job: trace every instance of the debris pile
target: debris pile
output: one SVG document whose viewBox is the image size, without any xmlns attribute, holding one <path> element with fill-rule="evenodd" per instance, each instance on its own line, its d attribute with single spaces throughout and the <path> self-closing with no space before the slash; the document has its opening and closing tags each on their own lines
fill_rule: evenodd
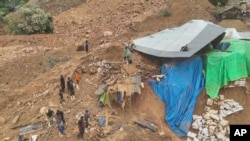
<svg viewBox="0 0 250 141">
<path fill-rule="evenodd" d="M 228 82 L 228 86 L 227 84 L 224 88 L 228 88 L 239 87 L 246 87 L 246 82 L 247 84 L 246 79 L 247 78 L 243 78 L 229 83 Z"/>
<path fill-rule="evenodd" d="M 192 128 L 193 129 L 199 132 L 195 133 L 191 131 L 188 132 L 188 137 L 187 141 L 210 140 L 216 141 L 218 140 L 229 141 L 228 137 L 230 133 L 229 125 L 229 121 L 225 120 L 224 117 L 225 117 L 232 114 L 237 112 L 243 110 L 243 108 L 239 103 L 232 99 L 224 99 L 224 95 L 220 95 L 219 98 L 215 99 L 216 100 L 208 99 L 204 110 L 206 112 L 201 115 L 193 115 L 193 119 Z M 220 109 L 218 110 L 214 110 L 216 109 L 212 107 L 217 107 Z"/>
</svg>

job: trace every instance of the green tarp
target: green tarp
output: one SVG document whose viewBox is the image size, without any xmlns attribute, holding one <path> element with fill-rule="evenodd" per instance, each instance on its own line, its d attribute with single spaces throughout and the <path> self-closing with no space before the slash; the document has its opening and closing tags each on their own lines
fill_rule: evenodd
<svg viewBox="0 0 250 141">
<path fill-rule="evenodd" d="M 229 81 L 233 81 L 246 77 L 250 74 L 250 41 L 242 40 L 229 40 L 221 42 L 229 42 L 232 44 L 223 52 L 219 50 L 213 49 L 205 54 L 202 55 L 204 60 L 204 64 L 205 76 L 206 79 L 205 84 L 205 88 L 208 95 L 213 99 L 217 97 L 219 92 L 220 88 L 226 85 Z"/>
</svg>

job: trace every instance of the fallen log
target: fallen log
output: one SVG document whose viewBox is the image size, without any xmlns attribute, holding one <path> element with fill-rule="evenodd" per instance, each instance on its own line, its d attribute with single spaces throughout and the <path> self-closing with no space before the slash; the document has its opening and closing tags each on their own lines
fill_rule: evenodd
<svg viewBox="0 0 250 141">
<path fill-rule="evenodd" d="M 143 127 L 150 129 L 150 130 L 155 132 L 157 130 L 157 126 L 150 122 L 146 121 L 138 120 L 134 120 L 134 124 L 135 123 Z"/>
</svg>

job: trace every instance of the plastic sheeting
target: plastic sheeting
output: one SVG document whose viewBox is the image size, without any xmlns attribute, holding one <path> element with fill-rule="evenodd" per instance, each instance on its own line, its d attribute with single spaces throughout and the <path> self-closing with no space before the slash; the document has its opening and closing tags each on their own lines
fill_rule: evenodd
<svg viewBox="0 0 250 141">
<path fill-rule="evenodd" d="M 206 91 L 207 94 L 213 99 L 217 97 L 219 92 L 220 88 L 226 85 L 230 81 L 234 81 L 239 79 L 242 78 L 248 77 L 250 73 L 250 41 L 242 40 L 235 40 L 222 41 L 225 42 L 229 42 L 231 45 L 223 52 L 215 49 L 203 55 L 204 59 L 204 66 L 206 81 L 205 87 Z"/>
<path fill-rule="evenodd" d="M 173 132 L 175 132 L 178 136 L 183 137 L 181 136 L 186 136 L 189 129 L 192 121 L 192 117 L 195 107 L 196 102 L 199 95 L 204 86 L 203 65 L 201 57 L 195 57 L 193 58 L 183 59 L 175 61 L 174 65 L 170 65 L 164 64 L 161 68 L 161 74 L 167 75 L 159 82 L 153 80 L 149 80 L 149 84 L 150 83 L 154 91 L 157 95 L 166 105 L 166 113 L 165 120 L 168 124 Z"/>
</svg>

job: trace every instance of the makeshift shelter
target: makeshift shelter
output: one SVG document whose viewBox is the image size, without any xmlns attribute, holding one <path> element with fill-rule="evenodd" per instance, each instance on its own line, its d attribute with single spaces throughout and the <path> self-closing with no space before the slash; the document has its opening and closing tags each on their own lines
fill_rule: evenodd
<svg viewBox="0 0 250 141">
<path fill-rule="evenodd" d="M 164 64 L 161 68 L 161 74 L 165 74 L 167 76 L 162 78 L 160 82 L 152 80 L 148 81 L 152 86 L 154 91 L 157 95 L 166 105 L 166 113 L 165 120 L 168 124 L 173 132 L 174 132 L 179 136 L 186 136 L 191 124 L 196 102 L 199 95 L 202 90 L 204 85 L 203 66 L 202 59 L 199 57 L 194 57 L 192 58 L 176 60 L 172 65 Z"/>
<path fill-rule="evenodd" d="M 218 95 L 220 88 L 226 85 L 227 85 L 228 82 L 238 80 L 238 79 L 248 77 L 250 73 L 250 41 L 233 39 L 235 40 L 226 40 L 222 42 L 226 42 L 230 43 L 230 45 L 225 51 L 221 51 L 216 49 L 212 49 L 208 52 L 202 55 L 204 60 L 204 65 L 205 75 L 206 81 L 205 86 L 207 94 L 212 98 L 216 98 Z"/>
<path fill-rule="evenodd" d="M 112 108 L 111 103 L 114 101 L 120 104 L 120 105 L 122 109 L 122 115 L 124 115 L 123 110 L 124 106 L 128 103 L 129 104 L 129 108 L 131 108 L 131 96 L 136 93 L 139 94 L 141 94 L 141 76 L 139 75 L 132 75 L 132 76 L 127 78 L 120 82 L 118 82 L 114 85 L 110 86 L 106 89 L 105 85 L 105 90 L 102 89 L 102 86 L 96 91 L 101 92 L 98 90 L 103 90 L 103 92 L 101 96 L 99 101 L 104 105 L 108 105 L 107 106 L 105 109 L 105 113 L 106 125 L 108 125 L 108 119 L 109 117 L 108 112 L 108 108 Z M 129 97 L 129 99 L 126 98 Z M 119 94 L 118 92 L 119 90 Z M 126 96 L 125 94 L 126 92 Z"/>
<path fill-rule="evenodd" d="M 192 20 L 181 26 L 170 29 L 166 29 L 157 33 L 141 38 L 134 40 L 135 45 L 134 49 L 140 52 L 154 56 L 161 57 L 190 57 L 200 50 L 206 46 L 211 43 L 214 47 L 215 46 L 223 39 L 225 32 L 224 34 L 225 29 L 208 21 L 200 20 Z"/>
</svg>

